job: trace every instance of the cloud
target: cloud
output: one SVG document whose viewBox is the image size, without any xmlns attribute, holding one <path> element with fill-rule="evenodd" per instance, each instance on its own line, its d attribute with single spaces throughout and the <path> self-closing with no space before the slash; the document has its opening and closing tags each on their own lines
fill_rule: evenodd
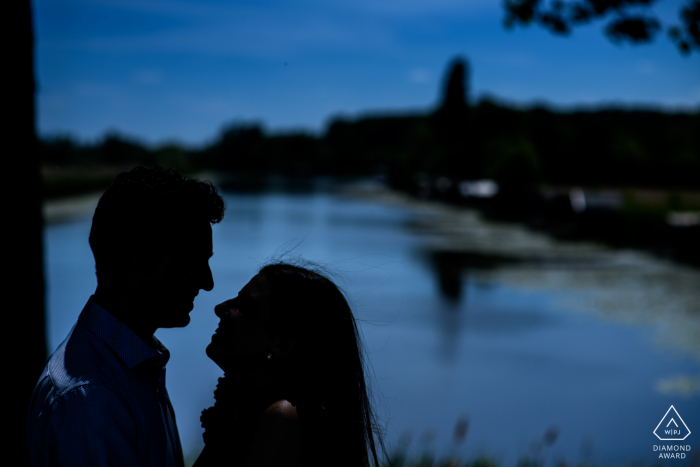
<svg viewBox="0 0 700 467">
<path fill-rule="evenodd" d="M 390 17 L 400 17 L 434 15 L 452 15 L 457 14 L 461 15 L 498 12 L 500 14 L 500 3 L 492 0 L 348 0 L 334 3 L 368 14 Z"/>
<path fill-rule="evenodd" d="M 700 86 L 695 86 L 693 89 L 692 94 L 692 98 L 700 100 Z"/>
<path fill-rule="evenodd" d="M 415 68 L 410 71 L 409 76 L 409 82 L 416 84 L 429 84 L 432 80 L 430 71 L 424 68 Z"/>
<path fill-rule="evenodd" d="M 138 70 L 134 73 L 132 78 L 136 83 L 146 85 L 155 85 L 160 84 L 163 80 L 162 73 L 157 70 L 151 70 L 146 69 L 142 70 Z"/>
<path fill-rule="evenodd" d="M 670 396 L 675 396 L 690 397 L 700 395 L 700 376 L 683 375 L 667 378 L 657 381 L 655 388 L 659 393 Z"/>
<path fill-rule="evenodd" d="M 302 12 L 315 12 L 343 13 L 354 12 L 376 17 L 398 17 L 451 14 L 471 14 L 487 12 L 501 14 L 502 10 L 499 2 L 492 0 L 329 0 L 266 0 L 254 2 L 239 2 L 167 0 L 72 0 L 74 4 L 97 7 L 125 10 L 144 13 L 191 18 L 202 17 L 212 18 L 233 11 L 243 11 L 264 10 L 271 11 L 292 10 Z"/>
<path fill-rule="evenodd" d="M 256 2 L 228 2 L 173 0 L 73 0 L 66 3 L 89 21 L 78 23 L 78 29 L 59 31 L 57 36 L 40 40 L 40 47 L 123 52 L 183 52 L 281 58 L 291 54 L 319 51 L 398 50 L 409 26 L 406 21 L 423 23 L 430 17 L 467 18 L 475 13 L 485 11 L 499 11 L 498 3 L 491 0 L 325 0 L 264 0 Z M 103 31 L 93 26 L 116 12 L 130 20 L 121 31 Z M 130 23 L 158 25 L 147 31 L 128 29 Z M 44 0 L 44 5 L 52 4 L 51 0 Z"/>
<path fill-rule="evenodd" d="M 42 108 L 53 110 L 59 110 L 70 109 L 72 103 L 70 98 L 66 94 L 58 92 L 52 92 L 48 93 L 40 93 L 39 95 L 40 101 Z"/>
<path fill-rule="evenodd" d="M 186 2 L 175 2 L 174 8 L 166 8 L 165 3 L 156 1 L 143 4 L 125 2 L 136 14 L 145 13 L 161 15 L 158 30 L 136 33 L 126 29 L 118 34 L 82 33 L 73 31 L 68 35 L 41 40 L 40 47 L 48 49 L 88 50 L 106 52 L 149 52 L 218 54 L 270 58 L 283 58 L 302 52 L 392 48 L 395 42 L 390 27 L 373 19 L 356 14 L 341 15 L 327 9 L 309 10 L 297 10 L 287 5 L 271 7 L 263 5 L 222 5 L 215 7 L 205 5 L 200 8 Z M 100 1 L 98 5 L 107 8 L 117 8 L 111 1 Z"/>
<path fill-rule="evenodd" d="M 228 96 L 220 95 L 210 95 L 204 96 L 198 95 L 194 95 L 187 93 L 179 93 L 169 97 L 169 103 L 175 107 L 192 114 L 197 115 L 214 115 L 223 117 L 226 116 L 234 115 L 241 109 L 232 101 L 236 100 Z"/>
<path fill-rule="evenodd" d="M 102 105 L 106 106 L 112 109 L 125 109 L 131 107 L 134 101 L 132 94 L 118 84 L 105 82 L 78 82 L 73 85 L 71 94 L 78 99 L 87 99 L 91 101 L 98 101 Z"/>
<path fill-rule="evenodd" d="M 638 73 L 645 75 L 651 75 L 656 72 L 657 68 L 654 62 L 650 60 L 641 60 L 637 62 L 636 69 Z"/>
</svg>

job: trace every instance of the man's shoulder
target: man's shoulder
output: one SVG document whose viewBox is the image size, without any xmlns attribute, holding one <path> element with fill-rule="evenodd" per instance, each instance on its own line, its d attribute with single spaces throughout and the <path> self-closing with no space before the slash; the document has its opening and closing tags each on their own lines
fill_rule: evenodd
<svg viewBox="0 0 700 467">
<path fill-rule="evenodd" d="M 94 365 L 84 364 L 75 367 L 70 365 L 71 358 L 66 358 L 66 346 L 62 345 L 50 359 L 35 389 L 29 409 L 27 423 L 27 437 L 33 462 L 42 465 L 88 465 L 95 461 L 95 456 L 109 455 L 113 456 L 129 454 L 137 444 L 138 433 L 143 433 L 143 414 L 135 410 L 134 398 L 129 396 L 123 385 L 115 384 L 111 381 L 108 372 L 96 370 Z M 117 440 L 114 449 L 110 442 L 116 436 Z M 120 465 L 136 464 L 132 462 L 123 463 L 116 462 Z"/>
<path fill-rule="evenodd" d="M 107 404 L 123 406 L 128 405 L 128 401 L 117 387 L 110 383 L 102 374 L 85 374 L 67 378 L 60 376 L 52 375 L 46 368 L 34 391 L 34 400 L 30 410 L 46 411 L 46 415 L 52 412 L 58 407 L 76 407 Z"/>
<path fill-rule="evenodd" d="M 119 359 L 103 342 L 78 322 L 66 339 L 57 349 L 48 361 L 38 385 L 50 384 L 57 397 L 68 393 L 79 387 L 87 387 L 91 386 L 116 388 L 116 381 L 124 379 L 119 375 L 128 370 L 124 364 Z"/>
<path fill-rule="evenodd" d="M 161 451 L 166 439 L 159 424 L 163 421 L 156 388 L 138 369 L 125 362 L 106 336 L 119 339 L 122 335 L 110 320 L 89 319 L 92 310 L 84 310 L 75 326 L 49 359 L 35 388 L 29 408 L 27 423 L 27 435 L 32 457 L 36 463 L 56 465 L 89 465 L 102 456 L 107 456 L 117 465 L 163 465 Z M 64 462 L 54 463 L 59 456 Z"/>
<path fill-rule="evenodd" d="M 81 338 L 77 325 L 69 336 L 58 348 L 50 358 L 35 388 L 29 410 L 28 428 L 33 436 L 46 430 L 53 424 L 60 423 L 65 416 L 84 419 L 84 424 L 91 421 L 84 418 L 91 413 L 99 414 L 101 411 L 119 409 L 127 413 L 131 413 L 129 398 L 109 364 L 99 364 L 100 351 L 99 346 Z"/>
<path fill-rule="evenodd" d="M 105 412 L 115 413 L 130 417 L 138 411 L 139 395 L 131 386 L 128 368 L 111 352 L 109 348 L 89 331 L 78 323 L 50 358 L 35 388 L 29 411 L 29 425 L 40 431 L 47 427 L 47 423 L 59 422 L 65 416 L 73 418 L 87 416 L 96 420 L 101 420 L 99 414 Z"/>
</svg>

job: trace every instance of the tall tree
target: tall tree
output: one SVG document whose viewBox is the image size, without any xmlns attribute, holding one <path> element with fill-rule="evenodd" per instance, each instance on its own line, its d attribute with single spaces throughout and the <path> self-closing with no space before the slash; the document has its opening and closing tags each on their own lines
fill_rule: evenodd
<svg viewBox="0 0 700 467">
<path fill-rule="evenodd" d="M 11 384 L 5 385 L 10 403 L 6 405 L 6 423 L 10 428 L 5 437 L 7 459 L 14 458 L 13 465 L 29 465 L 25 430 L 28 405 L 34 387 L 45 363 L 46 357 L 44 304 L 44 286 L 41 197 L 41 182 L 35 120 L 34 43 L 30 0 L 18 0 L 6 3 L 6 24 L 13 24 L 12 37 L 6 37 L 4 43 L 6 95 L 5 113 L 8 118 L 3 126 L 5 150 L 4 155 L 4 230 L 6 258 L 3 285 L 5 299 L 11 299 L 11 303 L 6 302 L 4 316 L 6 327 L 6 344 L 11 346 L 5 353 Z"/>
<path fill-rule="evenodd" d="M 469 76 L 469 69 L 468 62 L 463 58 L 457 57 L 449 64 L 440 104 L 433 116 L 435 131 L 439 139 L 436 157 L 438 161 L 436 169 L 440 172 L 459 178 L 472 178 L 478 175 L 477 164 L 474 153 L 471 147 L 469 94 L 468 90 Z"/>
</svg>

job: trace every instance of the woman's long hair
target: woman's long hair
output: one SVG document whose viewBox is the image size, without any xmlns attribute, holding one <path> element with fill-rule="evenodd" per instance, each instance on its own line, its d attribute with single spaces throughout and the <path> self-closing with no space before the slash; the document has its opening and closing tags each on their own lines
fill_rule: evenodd
<svg viewBox="0 0 700 467">
<path fill-rule="evenodd" d="M 294 344 L 286 365 L 292 393 L 290 398 L 298 407 L 302 434 L 306 425 L 314 434 L 314 439 L 302 439 L 302 450 L 323 457 L 329 454 L 336 465 L 379 466 L 378 450 L 383 453 L 383 443 L 372 409 L 365 379 L 365 367 L 361 337 L 351 309 L 342 291 L 328 278 L 312 269 L 283 262 L 277 262 L 263 266 L 259 271 L 267 280 L 271 289 L 271 301 L 270 330 L 272 334 L 290 339 Z"/>
</svg>

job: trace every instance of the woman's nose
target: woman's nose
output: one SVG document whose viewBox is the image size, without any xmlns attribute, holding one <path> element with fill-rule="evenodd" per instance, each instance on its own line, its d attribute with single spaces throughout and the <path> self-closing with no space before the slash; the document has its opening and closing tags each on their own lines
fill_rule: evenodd
<svg viewBox="0 0 700 467">
<path fill-rule="evenodd" d="M 228 300 L 215 306 L 215 314 L 220 318 L 225 318 L 230 317 L 233 313 L 237 311 L 236 307 L 232 300 Z"/>
<path fill-rule="evenodd" d="M 216 315 L 220 318 L 223 318 L 228 315 L 229 306 L 228 308 L 227 303 L 228 302 L 224 302 L 217 305 L 216 305 L 214 310 Z"/>
</svg>

